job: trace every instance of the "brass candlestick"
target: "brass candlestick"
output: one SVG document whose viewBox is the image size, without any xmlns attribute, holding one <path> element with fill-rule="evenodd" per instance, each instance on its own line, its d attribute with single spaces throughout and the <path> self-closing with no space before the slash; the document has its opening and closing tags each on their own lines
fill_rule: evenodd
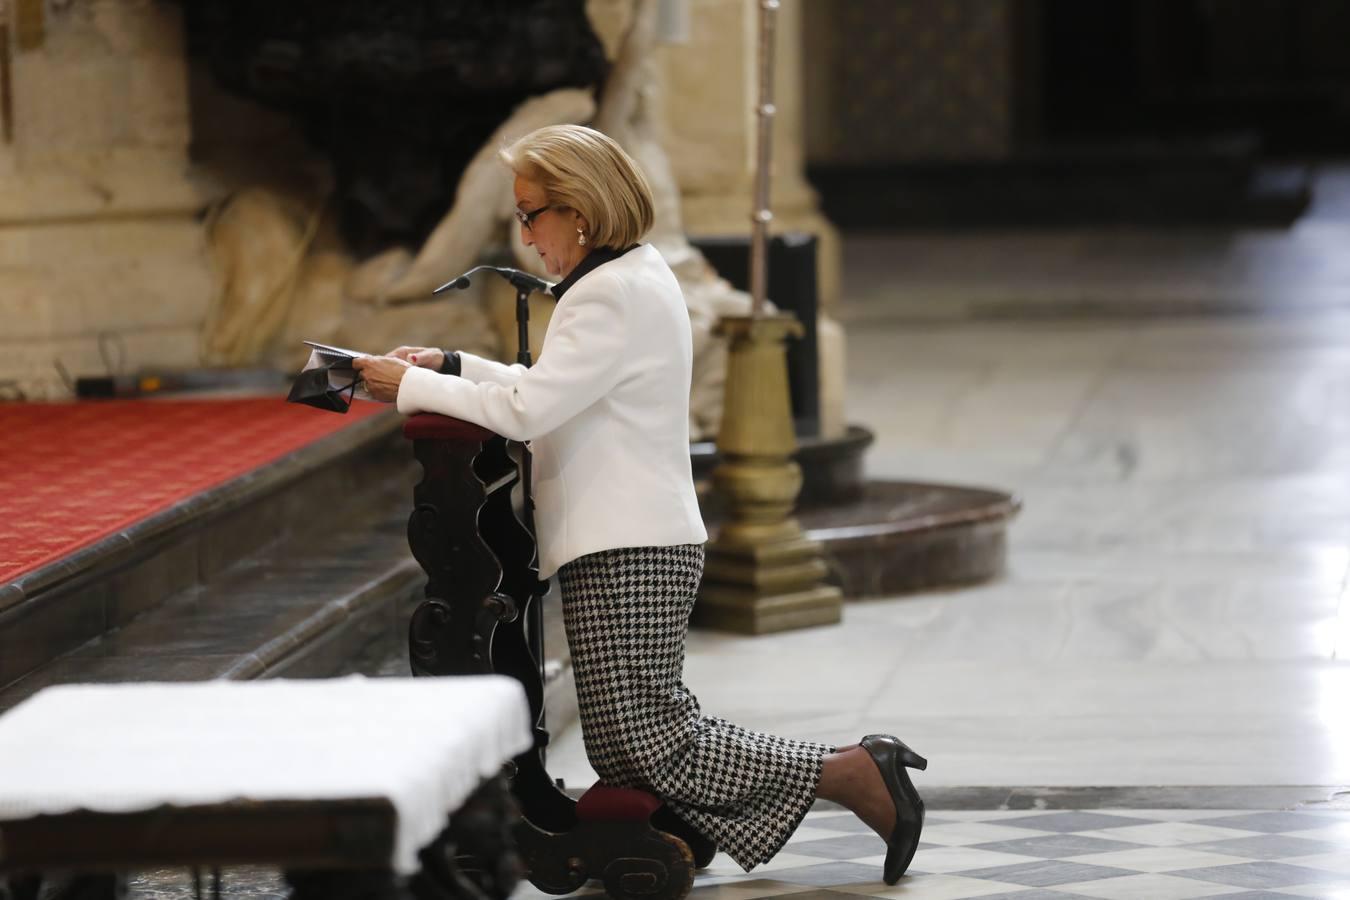
<svg viewBox="0 0 1350 900">
<path fill-rule="evenodd" d="M 787 380 L 785 341 L 804 332 L 796 317 L 787 313 L 766 314 L 768 229 L 772 218 L 769 201 L 773 109 L 773 34 L 779 0 L 760 0 L 759 89 L 755 210 L 752 216 L 751 267 L 752 316 L 724 318 L 717 331 L 728 339 L 729 349 L 723 417 L 717 442 L 721 461 L 714 473 L 714 488 L 725 497 L 731 510 L 715 541 L 708 546 L 704 580 L 693 616 L 695 624 L 736 632 L 756 634 L 838 622 L 842 612 L 842 593 L 836 588 L 821 583 L 827 571 L 818 542 L 808 540 L 792 514 L 802 484 L 801 468 L 791 458 L 796 449 Z"/>
</svg>

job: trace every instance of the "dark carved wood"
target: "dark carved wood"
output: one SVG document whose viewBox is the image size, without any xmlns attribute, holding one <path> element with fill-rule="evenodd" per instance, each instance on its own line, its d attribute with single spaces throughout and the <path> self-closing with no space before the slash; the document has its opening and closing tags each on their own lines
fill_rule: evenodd
<svg viewBox="0 0 1350 900">
<path fill-rule="evenodd" d="M 548 585 L 539 581 L 534 536 L 514 509 L 513 490 L 521 485 L 521 466 L 505 439 L 477 426 L 440 416 L 413 416 L 405 426 L 405 435 L 414 441 L 414 454 L 424 468 L 424 478 L 414 489 L 414 511 L 409 522 L 409 538 L 415 558 L 428 574 L 425 602 L 415 611 L 410 626 L 410 654 L 415 675 L 446 675 L 494 672 L 517 678 L 525 688 L 535 728 L 535 746 L 514 761 L 513 787 L 525 819 L 548 831 L 565 831 L 575 824 L 574 804 L 549 777 L 542 759 L 547 742 L 541 661 L 531 644 L 542 618 L 540 605 Z"/>
<path fill-rule="evenodd" d="M 667 806 L 662 805 L 651 817 L 651 824 L 656 830 L 670 834 L 680 839 L 689 847 L 696 869 L 702 869 L 710 865 L 717 851 L 716 843 L 705 836 L 677 815 Z"/>
<path fill-rule="evenodd" d="M 284 873 L 292 889 L 292 900 L 469 900 L 506 900 L 519 882 L 521 863 L 510 833 L 518 816 L 505 778 L 499 777 L 485 781 L 451 817 L 445 831 L 419 853 L 420 871 L 410 879 L 399 879 L 386 866 L 341 873 L 330 869 L 310 870 L 290 868 Z M 467 868 L 461 862 L 472 862 Z"/>
<path fill-rule="evenodd" d="M 511 597 L 499 593 L 501 566 L 492 550 L 479 534 L 478 513 L 498 484 L 485 482 L 476 472 L 474 463 L 486 444 L 499 439 L 474 437 L 464 441 L 417 441 L 417 456 L 427 476 L 415 489 L 415 507 L 408 524 L 409 544 L 416 559 L 429 576 L 426 592 L 428 599 L 415 613 L 410 624 L 410 654 L 415 675 L 448 675 L 492 672 L 492 642 L 498 624 L 518 618 L 519 609 Z M 498 483 L 509 476 L 500 475 L 494 481 Z"/>
<path fill-rule="evenodd" d="M 409 632 L 414 674 L 447 675 L 489 671 L 513 676 L 524 685 L 536 726 L 535 746 L 514 761 L 511 784 L 523 818 L 515 834 L 531 883 L 544 892 L 563 894 L 577 890 L 589 879 L 601 880 L 612 897 L 677 900 L 690 890 L 694 869 L 710 862 L 716 847 L 663 807 L 648 821 L 578 821 L 576 806 L 549 777 L 542 756 L 548 740 L 544 719 L 541 661 L 542 599 L 547 586 L 539 582 L 528 495 L 524 489 L 529 460 L 526 449 L 467 422 L 422 414 L 409 419 L 404 429 L 426 474 L 415 490 L 409 536 L 415 556 L 428 574 L 426 599 L 414 614 Z M 454 844 L 459 853 L 449 870 L 440 859 L 426 868 L 448 883 L 467 876 L 487 895 L 504 882 L 500 873 L 490 877 L 469 844 Z"/>
<path fill-rule="evenodd" d="M 497 778 L 487 783 L 456 813 L 443 837 L 421 853 L 422 871 L 414 878 L 412 888 L 419 898 L 439 896 L 438 892 L 496 900 L 506 900 L 515 890 L 523 874 L 523 864 L 517 849 L 513 830 L 519 818 L 518 808 L 506 778 Z"/>
<path fill-rule="evenodd" d="M 389 868 L 397 826 L 395 810 L 388 799 L 240 802 L 190 807 L 166 807 L 141 813 L 115 814 L 79 812 L 6 823 L 0 827 L 0 900 L 38 900 L 53 888 L 41 875 L 50 872 L 75 872 L 75 876 L 60 883 L 60 896 L 84 900 L 111 900 L 125 896 L 125 879 L 107 872 L 166 867 L 216 867 L 230 865 L 275 865 L 283 870 L 297 900 L 506 900 L 518 882 L 522 868 L 513 833 L 518 819 L 514 800 L 503 776 L 486 781 L 448 820 L 447 828 L 419 857 L 423 870 L 411 879 L 398 878 Z"/>
<path fill-rule="evenodd" d="M 393 245 L 420 246 L 453 203 L 456 186 L 473 155 L 521 102 L 563 87 L 592 87 L 602 82 L 608 67 L 601 42 L 592 29 L 582 0 L 512 0 L 508 3 L 456 0 L 183 0 L 190 52 L 223 88 L 287 114 L 333 165 L 336 197 L 332 203 L 349 246 L 362 257 Z"/>
<path fill-rule="evenodd" d="M 81 811 L 0 823 L 0 844 L 4 849 L 0 869 L 28 872 L 125 870 L 180 866 L 275 864 L 312 869 L 355 869 L 387 866 L 393 850 L 396 824 L 394 807 L 384 798 L 364 800 L 246 801 L 187 807 L 166 807 L 138 813 L 100 813 Z"/>
<path fill-rule="evenodd" d="M 16 874 L 8 878 L 0 877 L 0 900 L 38 900 L 43 890 L 43 880 L 39 875 Z"/>
<path fill-rule="evenodd" d="M 35 900 L 41 897 L 63 900 L 122 900 L 130 895 L 127 880 L 122 874 L 99 873 L 78 875 L 46 885 L 34 880 L 33 886 L 36 892 L 30 895 Z"/>
<path fill-rule="evenodd" d="M 540 891 L 559 895 L 572 893 L 590 879 L 601 879 L 607 894 L 617 900 L 678 900 L 691 890 L 695 869 L 695 860 L 687 844 L 675 836 L 638 822 L 593 822 L 564 834 L 549 834 L 536 830 L 520 831 L 521 849 L 530 871 L 530 880 Z"/>
<path fill-rule="evenodd" d="M 284 877 L 291 888 L 290 900 L 412 900 L 413 895 L 389 869 L 374 869 L 369 871 L 339 872 L 328 870 L 309 871 L 305 870 L 287 870 Z M 463 900 L 478 900 L 467 897 Z"/>
</svg>

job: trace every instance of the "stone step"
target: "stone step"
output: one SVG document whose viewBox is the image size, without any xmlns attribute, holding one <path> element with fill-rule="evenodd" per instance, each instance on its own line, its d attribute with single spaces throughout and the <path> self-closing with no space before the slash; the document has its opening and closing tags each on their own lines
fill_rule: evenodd
<svg viewBox="0 0 1350 900">
<path fill-rule="evenodd" d="M 159 681 L 273 677 L 323 677 L 356 673 L 372 676 L 409 676 L 407 626 L 413 611 L 422 598 L 427 578 L 408 550 L 406 531 L 414 484 L 422 474 L 394 419 L 336 447 L 306 448 L 312 459 L 285 462 L 299 477 L 287 479 L 256 472 L 248 480 L 260 490 L 236 492 L 236 501 L 211 508 L 197 497 L 186 505 L 200 511 L 155 531 L 157 542 L 141 542 L 142 553 L 129 559 L 111 552 L 92 556 L 84 577 L 68 579 L 76 587 L 102 576 L 116 579 L 110 595 L 124 608 L 132 608 L 133 591 L 178 586 L 155 602 L 135 600 L 140 611 L 36 667 L 0 691 L 1 713 L 47 685 L 76 682 Z M 556 585 L 544 599 L 548 726 L 554 733 L 575 721 L 577 713 Z M 192 568 L 193 553 L 177 558 L 169 549 L 187 547 L 214 555 L 208 576 Z M 65 602 L 61 594 L 35 591 L 28 604 Z M 221 568 L 222 548 L 212 545 L 223 535 L 231 540 L 231 562 Z M 238 520 L 254 523 L 240 535 L 227 524 Z M 284 504 L 276 504 L 276 491 L 287 495 Z"/>
<path fill-rule="evenodd" d="M 795 515 L 807 538 L 820 542 L 828 572 L 825 581 L 840 588 L 846 599 L 880 598 L 922 590 L 973 584 L 1000 576 L 1006 568 L 1006 530 L 1022 506 L 1016 497 L 994 489 L 929 483 L 873 480 L 859 483 L 849 499 L 803 506 Z M 706 494 L 702 498 L 711 542 L 715 539 L 726 511 Z"/>
<path fill-rule="evenodd" d="M 852 502 L 802 510 L 798 516 L 807 537 L 821 542 L 829 572 L 826 581 L 840 587 L 846 599 L 883 598 L 916 591 L 963 586 L 986 581 L 1002 575 L 1006 568 L 1008 528 L 1022 506 L 1017 497 L 994 489 L 918 482 L 867 481 L 862 496 Z"/>
<path fill-rule="evenodd" d="M 326 533 L 297 532 L 279 539 L 235 564 L 207 584 L 188 586 L 130 621 L 46 663 L 0 692 L 0 710 L 7 709 L 46 685 L 72 682 L 167 681 L 329 676 L 349 671 L 370 645 L 395 646 L 404 638 L 408 616 L 426 578 L 410 555 L 404 531 L 407 514 L 406 489 L 384 485 L 333 505 Z"/>
<path fill-rule="evenodd" d="M 809 539 L 822 543 L 828 583 L 840 587 L 847 599 L 882 597 L 927 589 L 958 586 L 992 579 L 1003 572 L 1006 564 L 1006 529 L 1021 507 L 1018 498 L 997 489 L 915 482 L 867 480 L 864 473 L 864 454 L 874 437 L 864 426 L 852 425 L 838 438 L 800 437 L 793 459 L 800 465 L 803 479 L 796 517 Z M 692 461 L 701 508 L 712 540 L 728 513 L 724 503 L 712 490 L 712 475 L 720 460 L 714 443 L 693 444 Z"/>
<path fill-rule="evenodd" d="M 301 659 L 319 654 L 329 640 L 348 648 L 397 597 L 404 597 L 422 576 L 408 551 L 403 530 L 416 469 L 398 432 L 399 418 L 393 414 L 368 419 L 253 472 L 182 502 L 72 555 L 0 587 L 0 687 L 9 703 L 46 683 L 74 680 L 234 677 L 305 671 Z M 333 635 L 352 632 L 347 645 Z M 315 672 L 332 666 L 315 661 Z"/>
</svg>

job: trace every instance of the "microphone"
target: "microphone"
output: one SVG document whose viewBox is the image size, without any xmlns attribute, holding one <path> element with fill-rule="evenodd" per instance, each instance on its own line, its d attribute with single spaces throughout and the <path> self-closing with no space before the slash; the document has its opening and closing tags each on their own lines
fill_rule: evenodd
<svg viewBox="0 0 1350 900">
<path fill-rule="evenodd" d="M 470 286 L 471 282 L 470 278 L 466 275 L 462 275 L 433 290 L 432 294 L 438 294 L 452 290 L 461 290 Z"/>
<path fill-rule="evenodd" d="M 436 295 L 452 290 L 461 290 L 471 285 L 471 276 L 480 271 L 491 271 L 499 274 L 519 290 L 526 291 L 546 292 L 554 285 L 541 278 L 514 268 L 480 265 L 457 277 L 435 289 L 432 293 Z"/>
<path fill-rule="evenodd" d="M 553 285 L 541 278 L 514 268 L 481 265 L 475 267 L 440 286 L 432 292 L 433 296 L 453 290 L 461 290 L 470 286 L 472 277 L 479 271 L 492 271 L 506 279 L 517 289 L 516 312 L 518 347 L 517 362 L 527 367 L 531 365 L 528 325 L 529 312 L 528 293 L 533 292 L 547 292 Z"/>
</svg>

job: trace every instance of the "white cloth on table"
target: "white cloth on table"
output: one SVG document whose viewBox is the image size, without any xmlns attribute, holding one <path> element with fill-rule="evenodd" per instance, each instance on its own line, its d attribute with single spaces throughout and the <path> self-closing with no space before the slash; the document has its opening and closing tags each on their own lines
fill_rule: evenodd
<svg viewBox="0 0 1350 900">
<path fill-rule="evenodd" d="M 450 816 L 488 776 L 533 744 L 529 710 L 521 683 L 506 676 L 368 679 L 354 676 L 327 680 L 81 685 L 46 688 L 0 717 L 0 822 L 81 810 L 111 813 L 139 812 L 165 805 L 184 807 L 233 801 L 316 800 L 387 798 L 398 813 L 393 868 L 402 875 L 418 870 L 417 853 L 444 829 Z"/>
</svg>

